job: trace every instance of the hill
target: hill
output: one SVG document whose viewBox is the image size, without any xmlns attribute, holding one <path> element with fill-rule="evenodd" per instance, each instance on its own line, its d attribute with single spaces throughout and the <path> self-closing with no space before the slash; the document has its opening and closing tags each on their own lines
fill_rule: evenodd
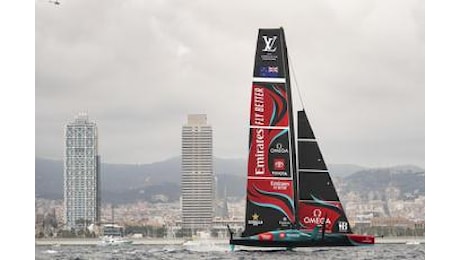
<svg viewBox="0 0 460 260">
<path fill-rule="evenodd" d="M 167 160 L 149 164 L 134 165 L 130 164 L 101 164 L 101 189 L 103 202 L 118 203 L 127 203 L 140 200 L 154 201 L 162 197 L 156 195 L 164 195 L 170 200 L 177 200 L 180 195 L 181 165 L 180 157 L 175 157 Z M 402 193 L 424 194 L 424 170 L 414 166 L 400 166 L 378 169 L 372 169 L 350 164 L 333 164 L 329 166 L 331 174 L 334 178 L 340 178 L 344 183 L 343 192 L 354 191 L 365 194 L 370 191 L 376 191 L 384 193 L 385 189 L 390 186 L 399 188 Z M 63 199 L 63 165 L 61 161 L 36 158 L 35 173 L 35 190 L 37 198 L 56 199 Z M 217 178 L 217 187 L 220 197 L 223 193 L 224 187 L 227 187 L 227 196 L 244 196 L 246 185 L 245 177 L 246 169 L 246 161 L 242 159 L 232 159 L 214 158 L 214 165 Z"/>
<path fill-rule="evenodd" d="M 130 202 L 140 200 L 151 200 L 157 195 L 165 195 L 172 200 L 178 200 L 180 193 L 181 169 L 181 162 L 179 157 L 175 157 L 164 161 L 148 164 L 133 165 L 131 164 L 113 164 L 101 163 L 101 189 L 103 202 L 115 202 L 119 203 Z M 36 158 L 35 169 L 35 195 L 37 198 L 56 199 L 63 199 L 63 162 L 59 161 L 40 158 Z M 214 166 L 218 181 L 217 187 L 227 187 L 227 194 L 230 196 L 238 196 L 244 193 L 244 187 L 239 184 L 244 183 L 244 177 L 245 168 L 243 160 L 233 159 L 225 159 L 215 158 Z"/>
<path fill-rule="evenodd" d="M 387 198 L 390 194 L 388 194 L 389 190 L 397 190 L 397 194 L 391 194 L 391 196 L 395 196 L 396 198 L 401 199 L 416 197 L 420 195 L 425 195 L 425 174 L 423 170 L 419 168 L 413 168 L 408 170 L 404 167 L 398 168 L 393 167 L 389 168 L 369 169 L 360 171 L 344 178 L 344 183 L 343 192 L 348 192 L 355 191 L 364 198 L 371 193 L 381 199 Z"/>
</svg>

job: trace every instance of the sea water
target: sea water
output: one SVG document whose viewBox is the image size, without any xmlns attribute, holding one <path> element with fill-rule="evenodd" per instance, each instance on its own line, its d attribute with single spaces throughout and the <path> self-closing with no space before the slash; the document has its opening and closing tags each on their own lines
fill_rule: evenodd
<svg viewBox="0 0 460 260">
<path fill-rule="evenodd" d="M 125 245 L 121 246 L 75 245 L 63 245 L 59 246 L 49 245 L 35 245 L 35 259 L 95 259 L 179 259 L 183 260 L 202 259 L 281 259 L 285 260 L 298 259 L 321 259 L 321 260 L 334 259 L 425 259 L 425 244 L 412 245 L 400 244 L 377 244 L 372 246 L 352 247 L 331 247 L 309 248 L 298 248 L 291 250 L 274 250 L 270 251 L 262 250 L 241 250 L 237 247 L 235 251 L 230 251 L 229 245 L 220 245 L 211 249 L 201 250 L 198 248 L 189 250 L 179 245 L 169 245 L 165 246 L 159 245 Z"/>
</svg>

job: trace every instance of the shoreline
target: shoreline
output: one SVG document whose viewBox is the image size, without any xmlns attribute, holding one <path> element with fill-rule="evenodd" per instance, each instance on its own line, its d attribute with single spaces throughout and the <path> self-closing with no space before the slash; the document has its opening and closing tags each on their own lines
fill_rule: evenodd
<svg viewBox="0 0 460 260">
<path fill-rule="evenodd" d="M 102 240 L 99 238 L 46 238 L 42 239 L 35 239 L 35 245 L 41 246 L 42 245 L 100 245 Z M 186 241 L 182 239 L 168 239 L 146 238 L 126 238 L 129 240 L 133 241 L 132 245 L 180 245 Z"/>
<path fill-rule="evenodd" d="M 49 246 L 56 245 L 54 246 L 67 245 L 100 245 L 102 239 L 96 238 L 43 238 L 39 239 L 35 239 L 35 246 Z M 132 245 L 182 245 L 188 239 L 169 239 L 147 238 L 127 238 L 133 241 Z M 425 244 L 425 238 L 405 237 L 375 237 L 375 244 L 405 244 L 409 242 L 417 241 L 421 244 Z M 228 244 L 228 239 L 214 239 L 213 242 L 217 244 Z"/>
</svg>

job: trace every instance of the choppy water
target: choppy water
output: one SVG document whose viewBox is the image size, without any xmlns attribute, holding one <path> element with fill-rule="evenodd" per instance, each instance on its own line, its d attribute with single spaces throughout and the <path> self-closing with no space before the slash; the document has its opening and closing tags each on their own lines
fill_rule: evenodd
<svg viewBox="0 0 460 260">
<path fill-rule="evenodd" d="M 285 260 L 298 259 L 362 259 L 425 259 L 425 244 L 416 245 L 394 244 L 378 244 L 373 246 L 357 247 L 338 247 L 316 248 L 297 248 L 292 251 L 246 251 L 238 250 L 231 252 L 226 244 L 214 248 L 209 251 L 205 248 L 193 250 L 188 250 L 180 246 L 137 245 L 119 246 L 98 246 L 94 245 L 82 246 L 35 246 L 35 259 L 92 259 L 96 260 L 103 259 L 177 259 L 185 260 L 200 259 L 281 259 Z"/>
</svg>

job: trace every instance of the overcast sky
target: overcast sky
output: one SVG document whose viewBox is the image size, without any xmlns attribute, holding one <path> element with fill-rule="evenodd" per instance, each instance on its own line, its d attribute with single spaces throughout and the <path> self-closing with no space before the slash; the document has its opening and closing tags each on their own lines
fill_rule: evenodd
<svg viewBox="0 0 460 260">
<path fill-rule="evenodd" d="M 64 125 L 69 122 L 80 112 L 86 112 L 91 120 L 96 122 L 99 130 L 99 152 L 104 163 L 149 163 L 181 155 L 181 128 L 190 113 L 205 113 L 214 131 L 214 156 L 229 158 L 246 158 L 248 149 L 249 110 L 252 75 L 258 28 L 284 27 L 291 63 L 298 85 L 293 87 L 296 106 L 300 104 L 295 87 L 299 89 L 314 131 L 327 163 L 347 163 L 376 167 L 404 164 L 414 164 L 424 168 L 425 158 L 424 68 L 425 28 L 424 1 L 417 0 L 277 1 L 190 1 L 116 0 L 80 1 L 62 0 L 60 5 L 54 5 L 45 0 L 36 0 L 35 27 L 35 156 L 62 160 L 64 152 Z"/>
</svg>

